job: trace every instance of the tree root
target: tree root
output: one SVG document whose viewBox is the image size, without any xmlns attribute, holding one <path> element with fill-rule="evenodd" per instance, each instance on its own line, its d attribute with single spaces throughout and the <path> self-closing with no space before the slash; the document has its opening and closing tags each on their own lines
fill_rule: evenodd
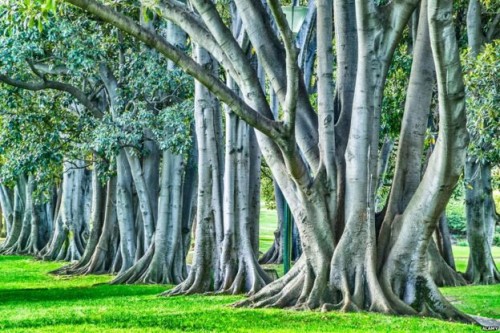
<svg viewBox="0 0 500 333">
<path fill-rule="evenodd" d="M 192 267 L 190 271 L 186 280 L 172 289 L 164 292 L 159 295 L 162 296 L 178 296 L 182 295 L 203 294 L 213 292 L 213 284 L 211 281 L 210 271 L 205 270 L 203 267 Z"/>
<path fill-rule="evenodd" d="M 496 284 L 500 283 L 500 272 L 496 269 L 492 269 L 492 271 L 488 272 L 480 272 L 476 271 L 472 272 L 468 272 L 464 274 L 466 279 L 472 284 L 479 285 L 489 285 Z"/>
<path fill-rule="evenodd" d="M 473 318 L 455 308 L 441 293 L 429 273 L 421 274 L 391 274 L 384 272 L 381 282 L 382 287 L 393 307 L 399 313 L 405 313 L 400 310 L 410 310 L 408 314 L 433 317 L 446 320 L 450 320 L 468 323 L 477 323 Z"/>
<path fill-rule="evenodd" d="M 297 310 L 314 309 L 321 309 L 323 305 L 333 302 L 333 293 L 328 285 L 328 269 L 321 271 L 316 275 L 306 262 L 305 257 L 301 257 L 289 272 L 284 276 L 268 285 L 254 295 L 242 301 L 233 304 L 234 307 L 271 308 L 289 308 Z"/>
<path fill-rule="evenodd" d="M 267 275 L 267 274 L 258 263 L 253 254 L 248 254 L 240 257 L 237 262 L 226 262 L 224 273 L 223 281 L 217 292 L 223 294 L 230 294 L 234 295 L 244 293 L 248 296 L 252 296 L 268 284 L 272 282 L 272 278 Z"/>
<path fill-rule="evenodd" d="M 108 250 L 102 249 L 98 247 L 94 253 L 87 262 L 81 260 L 75 263 L 64 266 L 56 270 L 49 272 L 50 274 L 57 275 L 78 275 L 101 274 L 110 274 L 117 273 L 119 269 L 113 270 L 111 263 L 114 258 L 108 258 Z"/>
</svg>

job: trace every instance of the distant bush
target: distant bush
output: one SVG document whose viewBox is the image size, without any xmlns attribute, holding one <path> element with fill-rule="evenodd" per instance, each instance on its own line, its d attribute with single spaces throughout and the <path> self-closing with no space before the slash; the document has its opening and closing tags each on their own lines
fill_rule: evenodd
<svg viewBox="0 0 500 333">
<path fill-rule="evenodd" d="M 463 200 L 459 200 L 451 199 L 448 204 L 446 209 L 446 213 L 449 227 L 451 234 L 456 236 L 461 237 L 466 235 L 466 224 L 465 209 L 464 205 Z"/>
<path fill-rule="evenodd" d="M 492 244 L 495 246 L 500 246 L 500 227 L 496 227 L 496 230 L 494 235 Z"/>
</svg>

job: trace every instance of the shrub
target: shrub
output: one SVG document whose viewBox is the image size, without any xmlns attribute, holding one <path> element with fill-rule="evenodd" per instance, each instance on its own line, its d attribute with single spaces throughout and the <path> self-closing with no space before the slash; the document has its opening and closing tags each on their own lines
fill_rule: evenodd
<svg viewBox="0 0 500 333">
<path fill-rule="evenodd" d="M 451 234 L 457 236 L 464 236 L 466 233 L 466 226 L 465 209 L 464 204 L 462 200 L 455 200 L 453 199 L 449 201 L 446 211 L 449 229 Z"/>
<path fill-rule="evenodd" d="M 492 245 L 495 246 L 500 246 L 500 227 L 496 227 L 496 230 L 493 238 Z"/>
</svg>

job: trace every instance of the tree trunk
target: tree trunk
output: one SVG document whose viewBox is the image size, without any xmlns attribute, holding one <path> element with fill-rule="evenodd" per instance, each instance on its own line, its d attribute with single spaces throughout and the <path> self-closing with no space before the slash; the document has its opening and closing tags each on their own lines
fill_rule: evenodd
<svg viewBox="0 0 500 333">
<path fill-rule="evenodd" d="M 25 201 L 26 181 L 24 176 L 22 176 L 17 179 L 13 192 L 12 199 L 12 220 L 9 234 L 3 243 L 1 249 L 1 253 L 9 253 L 16 245 L 18 241 L 22 231 L 23 225 L 23 219 L 25 208 Z M 7 190 L 3 192 L 7 195 Z"/>
<path fill-rule="evenodd" d="M 467 235 L 470 251 L 469 259 L 465 275 L 466 279 L 475 284 L 492 284 L 500 282 L 500 273 L 497 268 L 493 259 L 491 251 L 492 239 L 496 222 L 496 214 L 492 198 L 490 165 L 486 164 L 481 164 L 472 159 L 466 162 L 465 169 L 465 196 L 467 228 Z"/>
<path fill-rule="evenodd" d="M 119 274 L 111 283 L 133 283 L 137 282 L 144 283 L 178 284 L 185 278 L 183 268 L 178 271 L 174 261 L 184 258 L 184 251 L 182 245 L 181 229 L 182 227 L 182 190 L 184 170 L 182 156 L 174 155 L 166 150 L 163 154 L 161 184 L 159 203 L 158 219 L 153 241 L 144 255 L 129 269 Z"/>
<path fill-rule="evenodd" d="M 16 186 L 17 192 L 15 189 L 15 201 L 14 205 L 15 209 L 14 219 L 17 221 L 11 237 L 4 243 L 3 252 L 6 254 L 23 254 L 28 252 L 27 247 L 28 240 L 30 236 L 32 215 L 33 201 L 32 195 L 33 189 L 33 180 L 32 176 L 28 176 L 28 179 L 22 175 L 18 180 Z"/>
<path fill-rule="evenodd" d="M 134 212 L 132 192 L 132 177 L 125 153 L 125 152 L 122 148 L 117 157 L 117 198 L 116 200 L 118 224 L 120 233 L 120 246 L 121 266 L 120 273 L 124 273 L 128 269 L 133 266 L 136 252 L 136 233 L 134 223 Z"/>
<path fill-rule="evenodd" d="M 12 203 L 12 191 L 2 184 L 0 184 L 0 202 L 1 208 L 4 224 L 4 228 L 2 233 L 5 238 L 10 238 L 9 237 L 13 223 L 13 215 L 14 215 Z"/>
<path fill-rule="evenodd" d="M 74 273 L 79 274 L 96 274 L 117 273 L 121 267 L 121 259 L 117 260 L 120 250 L 120 235 L 117 217 L 117 180 L 114 176 L 107 183 L 105 204 L 102 231 L 99 235 L 99 239 L 95 249 L 88 262 L 80 267 L 75 267 Z"/>
<path fill-rule="evenodd" d="M 87 225 L 88 221 L 84 221 L 84 207 L 87 194 L 86 191 L 86 178 L 83 161 L 65 161 L 60 205 L 55 221 L 54 230 L 50 241 L 41 251 L 39 255 L 43 260 L 66 260 L 70 261 L 79 260 L 84 251 L 85 245 L 85 235 L 88 231 Z"/>
<path fill-rule="evenodd" d="M 473 321 L 470 317 L 466 316 L 451 305 L 438 290 L 427 269 L 427 250 L 440 217 L 458 179 L 464 159 L 467 136 L 465 124 L 464 92 L 457 44 L 452 23 L 452 2 L 445 0 L 429 0 L 428 15 L 431 42 L 437 77 L 439 106 L 439 126 L 440 130 L 435 148 L 431 156 L 423 178 L 401 217 L 401 229 L 398 237 L 391 249 L 382 269 L 381 282 L 384 291 L 398 312 L 419 313 L 444 318 L 466 321 Z"/>
<path fill-rule="evenodd" d="M 456 271 L 455 261 L 454 259 L 451 240 L 451 235 L 450 233 L 446 216 L 446 213 L 443 213 L 440 218 L 438 228 L 435 233 L 436 238 L 437 238 L 436 242 L 438 246 L 439 251 L 441 255 L 445 261 L 452 269 Z"/>
<path fill-rule="evenodd" d="M 452 22 L 452 4 L 450 0 L 428 0 L 429 17 L 418 25 L 430 25 L 430 38 L 437 76 L 440 126 L 438 142 L 422 179 L 419 170 L 414 193 L 409 194 L 404 208 L 390 220 L 390 224 L 400 226 L 385 242 L 376 243 L 375 224 L 375 196 L 381 104 L 385 78 L 394 52 L 418 0 L 396 1 L 380 6 L 371 1 L 336 2 L 336 24 L 357 38 L 356 60 L 346 56 L 353 50 L 351 43 L 337 43 L 346 58 L 337 66 L 347 78 L 348 87 L 338 90 L 337 109 L 331 105 L 332 85 L 331 51 L 332 3 L 326 0 L 318 1 L 318 115 L 313 112 L 297 63 L 297 54 L 292 35 L 277 1 L 267 1 L 279 31 L 279 39 L 273 32 L 270 18 L 262 1 L 234 0 L 247 36 L 280 102 L 283 116 L 274 121 L 256 74 L 248 63 L 246 50 L 224 25 L 211 2 L 192 0 L 200 16 L 181 10 L 172 3 L 158 5 L 163 15 L 173 18 L 202 46 L 208 45 L 240 90 L 241 95 L 227 88 L 211 70 L 194 63 L 185 55 L 158 37 L 137 28 L 133 21 L 102 7 L 90 0 L 67 0 L 118 26 L 161 52 L 203 83 L 243 119 L 260 131 L 257 135 L 260 148 L 291 208 L 303 243 L 303 254 L 289 273 L 265 287 L 239 305 L 358 310 L 430 315 L 458 320 L 473 321 L 449 304 L 439 292 L 428 271 L 427 254 L 430 240 L 459 175 L 466 145 L 464 94 L 456 39 Z M 208 112 L 197 118 L 197 131 L 200 154 L 200 189 L 198 193 L 197 240 L 195 247 L 195 260 L 188 279 L 169 294 L 189 293 L 216 289 L 221 273 L 216 253 L 220 227 L 220 163 L 206 152 L 218 151 L 208 147 L 217 134 Z M 352 18 L 347 20 L 347 12 L 356 14 L 355 27 Z M 376 262 L 377 253 L 383 253 L 381 262 Z M 356 70 L 348 65 L 356 62 Z"/>
<path fill-rule="evenodd" d="M 255 194 L 250 176 L 254 176 L 254 180 L 260 180 L 252 169 L 260 168 L 260 158 L 251 149 L 259 149 L 252 142 L 253 130 L 230 112 L 226 117 L 226 152 L 224 182 L 224 239 L 222 245 L 221 265 L 222 269 L 222 283 L 220 287 L 220 292 L 238 294 L 244 291 L 252 295 L 271 281 L 258 264 L 255 241 L 255 228 L 258 228 L 258 215 Z"/>
<path fill-rule="evenodd" d="M 217 240 L 217 233 L 221 231 L 223 218 L 223 193 L 221 178 L 223 167 L 221 158 L 223 155 L 220 144 L 221 140 L 221 120 L 218 102 L 200 83 L 195 82 L 195 121 L 198 150 L 198 183 L 195 246 L 192 266 L 186 280 L 172 290 L 165 293 L 167 295 L 193 294 L 217 290 L 221 277 L 221 273 L 219 261 L 220 257 L 220 244 Z M 212 59 L 207 52 L 197 45 L 195 49 L 196 61 L 205 66 L 212 66 L 210 70 L 216 70 Z"/>
<path fill-rule="evenodd" d="M 428 249 L 427 253 L 428 269 L 432 278 L 436 285 L 440 287 L 445 286 L 463 286 L 467 284 L 467 283 L 463 277 L 455 271 L 455 269 L 449 265 L 443 257 L 434 239 L 430 240 Z"/>
<path fill-rule="evenodd" d="M 30 227 L 30 232 L 24 248 L 19 251 L 22 253 L 33 255 L 37 255 L 40 251 L 47 243 L 49 239 L 52 226 L 49 222 L 46 210 L 44 204 L 35 204 L 35 198 L 33 198 L 33 192 L 35 188 L 35 183 L 33 178 L 30 174 L 27 186 L 27 211 L 31 212 L 24 217 L 32 220 L 26 221 Z"/>
<path fill-rule="evenodd" d="M 100 250 L 98 246 L 100 240 L 103 235 L 103 230 L 105 221 L 106 203 L 107 191 L 102 187 L 98 178 L 97 170 L 94 166 L 92 173 L 92 210 L 89 224 L 91 228 L 89 239 L 85 248 L 85 250 L 82 256 L 78 262 L 63 267 L 50 273 L 63 275 L 84 274 L 95 273 L 91 270 L 87 270 L 87 266 L 92 259 L 96 252 Z"/>
</svg>

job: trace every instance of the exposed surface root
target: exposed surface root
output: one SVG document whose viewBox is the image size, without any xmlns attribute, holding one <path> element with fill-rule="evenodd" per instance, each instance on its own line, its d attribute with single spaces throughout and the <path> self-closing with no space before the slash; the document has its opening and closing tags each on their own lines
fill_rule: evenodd
<svg viewBox="0 0 500 333">
<path fill-rule="evenodd" d="M 239 260 L 227 262 L 224 271 L 223 281 L 217 292 L 219 293 L 236 295 L 237 294 L 246 293 L 247 296 L 251 296 L 255 294 L 267 285 L 272 282 L 272 279 L 258 263 L 253 254 L 240 256 Z"/>
<path fill-rule="evenodd" d="M 333 294 L 327 282 L 328 268 L 316 275 L 306 262 L 305 257 L 301 257 L 289 272 L 284 276 L 268 285 L 254 295 L 242 301 L 236 303 L 232 306 L 239 307 L 247 307 L 260 308 L 264 307 L 281 308 L 290 308 L 298 310 L 313 309 L 320 309 L 324 305 L 333 301 Z"/>
<path fill-rule="evenodd" d="M 491 257 L 489 260 L 481 260 L 485 263 L 479 267 L 478 267 L 473 264 L 470 257 L 466 273 L 465 272 L 464 276 L 469 282 L 473 284 L 488 285 L 500 283 L 500 273 Z"/>
<path fill-rule="evenodd" d="M 428 266 L 430 274 L 437 286 L 441 287 L 444 286 L 463 286 L 467 284 L 467 282 L 460 274 L 450 267 L 441 255 L 438 249 L 433 241 L 430 242 L 427 254 L 428 260 Z"/>
<path fill-rule="evenodd" d="M 441 293 L 429 273 L 423 274 L 392 274 L 392 278 L 388 278 L 387 272 L 382 280 L 382 285 L 386 294 L 398 313 L 405 313 L 400 310 L 410 310 L 409 314 L 434 317 L 446 320 L 450 320 L 468 323 L 477 323 L 474 319 L 454 307 Z"/>
<path fill-rule="evenodd" d="M 192 267 L 190 271 L 186 280 L 172 289 L 164 292 L 159 296 L 178 296 L 182 295 L 203 294 L 213 292 L 213 282 L 211 282 L 211 272 L 200 268 Z"/>
</svg>

